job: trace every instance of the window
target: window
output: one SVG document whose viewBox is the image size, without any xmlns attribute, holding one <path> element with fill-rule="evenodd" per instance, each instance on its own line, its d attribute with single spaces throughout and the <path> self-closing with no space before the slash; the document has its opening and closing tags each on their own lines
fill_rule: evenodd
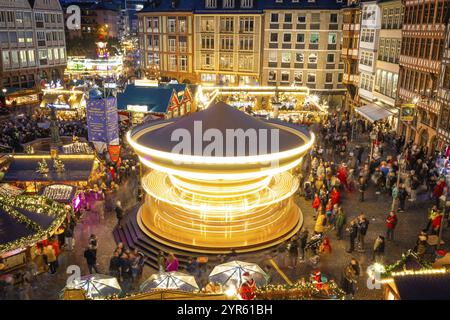
<svg viewBox="0 0 450 320">
<path fill-rule="evenodd" d="M 234 0 L 223 0 L 223 8 L 233 8 L 234 6 Z"/>
<path fill-rule="evenodd" d="M 327 63 L 334 63 L 335 61 L 335 55 L 333 53 L 329 53 L 328 55 L 327 53 Z"/>
<path fill-rule="evenodd" d="M 187 22 L 186 18 L 179 18 L 178 23 L 179 21 L 179 32 L 181 33 L 185 33 L 187 29 Z"/>
<path fill-rule="evenodd" d="M 274 23 L 278 23 L 279 15 L 276 13 L 272 13 L 271 16 L 271 22 Z"/>
<path fill-rule="evenodd" d="M 254 30 L 254 21 L 253 17 L 246 17 L 242 18 L 241 16 L 240 21 L 240 32 L 253 32 Z"/>
<path fill-rule="evenodd" d="M 25 33 L 23 32 L 19 32 L 17 33 L 18 35 L 18 43 L 21 44 L 25 43 Z"/>
<path fill-rule="evenodd" d="M 223 50 L 233 50 L 233 37 L 231 36 L 221 36 L 220 41 L 220 49 Z"/>
<path fill-rule="evenodd" d="M 298 34 L 297 35 L 297 43 L 304 43 L 305 39 L 305 34 L 301 33 L 300 33 Z"/>
<path fill-rule="evenodd" d="M 319 34 L 317 33 L 311 33 L 310 36 L 310 44 L 318 44 L 319 42 Z"/>
<path fill-rule="evenodd" d="M 48 50 L 47 55 L 49 60 L 53 60 L 53 50 L 50 48 L 46 49 Z"/>
<path fill-rule="evenodd" d="M 206 17 L 202 17 L 201 22 L 201 28 L 202 32 L 214 32 L 214 18 Z"/>
<path fill-rule="evenodd" d="M 330 16 L 330 23 L 338 23 L 338 15 L 335 13 L 331 13 Z"/>
<path fill-rule="evenodd" d="M 304 61 L 304 54 L 302 53 L 296 53 L 296 62 L 299 63 L 303 63 Z"/>
<path fill-rule="evenodd" d="M 253 50 L 253 37 L 251 36 L 242 36 L 239 38 L 240 44 L 240 50 L 251 51 Z"/>
<path fill-rule="evenodd" d="M 306 22 L 306 14 L 304 13 L 299 13 L 297 19 L 298 23 L 301 24 L 305 24 Z"/>
<path fill-rule="evenodd" d="M 310 53 L 308 58 L 308 62 L 312 64 L 318 63 L 317 62 L 317 54 L 315 53 Z"/>
<path fill-rule="evenodd" d="M 176 52 L 176 37 L 169 37 L 168 41 L 169 45 L 169 52 Z"/>
<path fill-rule="evenodd" d="M 287 23 L 292 23 L 292 14 L 290 13 L 286 13 L 284 16 L 284 22 Z"/>
<path fill-rule="evenodd" d="M 54 48 L 53 51 L 53 55 L 55 60 L 59 60 L 59 50 L 58 48 Z"/>
<path fill-rule="evenodd" d="M 22 25 L 23 23 L 23 13 L 18 11 L 17 11 L 15 16 L 16 20 L 16 24 L 18 25 Z"/>
<path fill-rule="evenodd" d="M 276 75 L 276 71 L 270 70 L 268 74 L 268 77 L 269 81 L 276 81 L 277 76 Z"/>
<path fill-rule="evenodd" d="M 179 37 L 179 51 L 182 52 L 187 52 L 187 38 L 185 37 Z"/>
<path fill-rule="evenodd" d="M 312 13 L 311 16 L 311 23 L 320 23 L 320 13 Z"/>
<path fill-rule="evenodd" d="M 169 70 L 174 71 L 177 69 L 177 56 L 172 54 L 170 55 L 169 56 Z"/>
<path fill-rule="evenodd" d="M 338 83 L 342 83 L 343 79 L 343 73 L 339 73 L 338 76 Z"/>
<path fill-rule="evenodd" d="M 208 8 L 216 8 L 217 6 L 217 0 L 205 0 L 205 7 Z"/>
<path fill-rule="evenodd" d="M 332 45 L 337 43 L 337 34 L 335 33 L 329 33 L 328 38 L 328 44 Z"/>
<path fill-rule="evenodd" d="M 254 56 L 252 55 L 240 55 L 239 58 L 239 69 L 242 70 L 251 71 L 253 70 Z"/>
<path fill-rule="evenodd" d="M 18 51 L 11 51 L 11 61 L 13 66 L 19 64 Z"/>
<path fill-rule="evenodd" d="M 34 66 L 35 64 L 35 54 L 34 50 L 28 50 L 27 55 L 28 53 L 28 63 L 30 66 Z"/>
<path fill-rule="evenodd" d="M 202 54 L 201 58 L 202 64 L 202 68 L 207 68 L 205 69 L 212 68 L 214 65 L 214 55 L 212 54 Z"/>
<path fill-rule="evenodd" d="M 153 31 L 155 32 L 159 32 L 159 22 L 158 18 L 154 18 L 153 21 Z"/>
<path fill-rule="evenodd" d="M 63 47 L 61 47 L 60 49 L 59 47 L 60 54 L 59 52 L 60 58 L 61 60 L 65 59 L 65 51 Z"/>
<path fill-rule="evenodd" d="M 176 32 L 176 18 L 168 18 L 168 30 L 171 34 L 172 33 Z"/>
<path fill-rule="evenodd" d="M 333 73 L 326 73 L 325 79 L 325 83 L 332 83 L 333 81 Z"/>
<path fill-rule="evenodd" d="M 270 42 L 278 42 L 278 34 L 276 33 L 271 33 L 270 36 Z"/>
<path fill-rule="evenodd" d="M 18 41 L 17 32 L 9 32 L 9 39 L 11 44 L 17 44 Z"/>
<path fill-rule="evenodd" d="M 283 42 L 288 43 L 292 42 L 291 41 L 291 34 L 289 33 L 285 33 L 283 37 Z"/>
<path fill-rule="evenodd" d="M 303 81 L 303 73 L 300 71 L 296 71 L 294 74 L 294 79 L 295 83 L 302 83 Z"/>
<path fill-rule="evenodd" d="M 204 49 L 214 49 L 214 36 L 202 35 L 201 40 L 201 48 Z"/>
<path fill-rule="evenodd" d="M 10 60 L 9 51 L 2 51 L 2 58 L 3 66 L 6 67 L 10 67 L 11 62 Z"/>
<path fill-rule="evenodd" d="M 289 52 L 282 52 L 282 63 L 290 63 L 291 61 L 291 53 Z"/>
<path fill-rule="evenodd" d="M 220 69 L 223 70 L 232 70 L 233 68 L 233 54 L 221 54 L 220 57 Z"/>
<path fill-rule="evenodd" d="M 307 78 L 307 83 L 315 83 L 316 81 L 316 74 L 314 73 L 308 73 Z"/>
<path fill-rule="evenodd" d="M 241 8 L 252 8 L 253 6 L 253 0 L 241 0 Z"/>
<path fill-rule="evenodd" d="M 269 62 L 274 62 L 276 63 L 278 61 L 277 56 L 277 51 L 270 51 L 269 54 Z"/>
<path fill-rule="evenodd" d="M 25 33 L 25 37 L 26 43 L 33 43 L 33 33 L 32 31 L 28 31 Z"/>
<path fill-rule="evenodd" d="M 286 82 L 290 81 L 289 80 L 289 77 L 290 75 L 288 71 L 282 71 L 281 74 L 281 81 Z"/>
<path fill-rule="evenodd" d="M 233 32 L 234 28 L 234 18 L 230 17 L 225 17 L 227 18 L 221 18 L 220 20 L 221 32 Z"/>
</svg>

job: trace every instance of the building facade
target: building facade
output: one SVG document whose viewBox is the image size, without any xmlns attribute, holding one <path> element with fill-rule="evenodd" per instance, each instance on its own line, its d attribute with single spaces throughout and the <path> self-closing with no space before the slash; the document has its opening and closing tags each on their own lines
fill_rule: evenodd
<svg viewBox="0 0 450 320">
<path fill-rule="evenodd" d="M 399 132 L 405 136 L 407 140 L 411 140 L 420 145 L 432 150 L 436 147 L 437 143 L 436 131 L 441 107 L 437 98 L 439 78 L 442 70 L 441 62 L 443 55 L 446 30 L 446 20 L 448 16 L 449 0 L 416 1 L 404 0 L 405 10 L 402 32 L 402 44 L 400 56 L 400 70 L 398 96 L 399 103 L 415 103 L 416 115 L 413 122 L 402 122 Z"/>
<path fill-rule="evenodd" d="M 403 11 L 403 6 L 401 0 L 379 0 L 378 4 L 381 17 L 381 24 L 379 32 L 378 47 L 375 66 L 376 71 L 373 92 L 373 96 L 377 104 L 389 110 L 392 110 L 394 115 L 391 119 L 392 129 L 397 127 L 399 107 L 396 103 L 397 92 L 399 71 L 399 61 L 402 39 Z"/>
<path fill-rule="evenodd" d="M 261 8 L 262 0 L 231 0 L 225 1 L 211 0 L 199 1 L 194 13 L 195 49 L 195 71 L 202 83 L 224 85 L 255 85 L 261 83 L 260 72 L 262 51 L 262 39 L 263 13 Z"/>
<path fill-rule="evenodd" d="M 450 24 L 446 21 L 447 25 L 446 40 L 445 39 L 444 49 L 441 67 L 441 70 L 438 88 L 437 100 L 441 107 L 440 118 L 438 129 L 438 150 L 446 153 L 447 149 L 450 145 Z"/>
<path fill-rule="evenodd" d="M 192 10 L 189 6 L 181 6 L 176 3 L 161 2 L 143 9 L 138 14 L 139 18 L 138 27 L 140 43 L 142 53 L 142 64 L 146 75 L 150 77 L 158 77 L 165 81 L 174 79 L 181 83 L 191 83 L 196 82 L 197 78 L 194 69 L 194 22 Z"/>
<path fill-rule="evenodd" d="M 33 88 L 44 80 L 48 82 L 62 80 L 66 62 L 66 56 L 63 12 L 58 0 L 37 0 L 30 3 L 25 0 L 17 0 L 11 1 L 1 0 L 0 5 L 0 45 L 1 57 L 0 72 L 3 88 Z"/>
<path fill-rule="evenodd" d="M 359 71 L 358 67 L 359 59 L 359 45 L 361 16 L 361 9 L 358 1 L 350 0 L 345 8 L 343 8 L 341 12 L 343 17 L 342 32 L 342 39 L 341 58 L 344 64 L 343 73 L 343 83 L 346 88 L 344 103 L 344 109 L 352 113 L 353 113 L 354 109 L 359 106 L 359 97 L 358 93 L 359 83 Z"/>
<path fill-rule="evenodd" d="M 317 95 L 328 100 L 335 95 L 339 96 L 341 101 L 346 89 L 343 84 L 343 64 L 341 57 L 342 16 L 340 11 L 343 6 L 343 1 L 315 1 L 301 4 L 295 1 L 287 1 L 272 0 L 264 2 L 263 62 L 262 73 L 262 85 L 288 86 L 292 85 L 308 87 Z"/>
<path fill-rule="evenodd" d="M 359 53 L 359 62 L 358 66 L 359 78 L 359 84 L 358 93 L 361 105 L 368 105 L 375 101 L 375 97 L 373 92 L 374 88 L 378 45 L 378 40 L 381 27 L 381 19 L 380 8 L 377 4 L 377 1 L 363 1 L 361 4 L 361 23 L 360 30 Z"/>
</svg>

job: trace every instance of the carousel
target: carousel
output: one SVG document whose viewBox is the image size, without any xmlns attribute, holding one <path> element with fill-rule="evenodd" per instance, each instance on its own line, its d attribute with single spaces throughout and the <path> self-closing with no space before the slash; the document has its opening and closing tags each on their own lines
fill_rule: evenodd
<svg viewBox="0 0 450 320">
<path fill-rule="evenodd" d="M 291 237 L 301 228 L 303 220 L 301 211 L 292 198 L 299 186 L 298 180 L 292 173 L 301 163 L 303 157 L 314 143 L 314 135 L 296 126 L 275 122 L 259 120 L 224 103 L 220 102 L 204 110 L 178 120 L 174 119 L 141 125 L 128 133 L 128 141 L 137 153 L 143 166 L 142 184 L 146 192 L 146 198 L 137 215 L 137 222 L 141 230 L 155 241 L 180 250 L 213 254 L 229 252 L 231 247 L 238 252 L 249 252 L 271 247 Z M 179 150 L 180 134 L 189 136 L 184 146 L 193 146 L 193 150 Z M 252 132 L 258 133 L 256 143 L 250 142 Z M 235 133 L 231 147 L 228 139 L 231 131 Z M 223 152 L 226 145 L 227 153 Z"/>
</svg>

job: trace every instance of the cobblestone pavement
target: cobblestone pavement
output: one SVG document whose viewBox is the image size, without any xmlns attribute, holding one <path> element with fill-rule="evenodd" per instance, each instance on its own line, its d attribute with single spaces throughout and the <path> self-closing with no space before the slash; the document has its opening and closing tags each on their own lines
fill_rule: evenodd
<svg viewBox="0 0 450 320">
<path fill-rule="evenodd" d="M 348 235 L 341 241 L 337 240 L 333 230 L 326 233 L 331 238 L 332 254 L 322 254 L 318 266 L 312 266 L 307 260 L 299 263 L 295 269 L 290 269 L 285 266 L 284 256 L 278 256 L 272 252 L 267 252 L 238 256 L 237 259 L 257 263 L 263 266 L 269 265 L 268 260 L 273 257 L 282 270 L 292 282 L 302 277 L 308 277 L 313 269 L 318 268 L 331 279 L 340 282 L 342 270 L 352 257 L 358 258 L 362 271 L 355 299 L 382 299 L 382 290 L 369 290 L 366 285 L 366 267 L 371 264 L 371 249 L 376 236 L 385 233 L 384 219 L 391 206 L 391 198 L 386 195 L 376 196 L 373 187 L 369 187 L 366 193 L 366 201 L 362 203 L 358 201 L 358 192 L 342 193 L 342 205 L 347 215 L 348 220 L 363 211 L 371 221 L 366 239 L 367 251 L 363 253 L 357 252 L 350 254 L 345 251 L 349 246 Z M 44 274 L 38 276 L 33 290 L 33 299 L 57 299 L 60 291 L 64 288 L 67 277 L 65 271 L 70 264 L 80 265 L 83 274 L 87 274 L 87 266 L 83 257 L 83 251 L 88 242 L 88 238 L 91 233 L 96 234 L 99 240 L 98 247 L 98 260 L 100 271 L 107 273 L 110 257 L 116 245 L 112 235 L 112 230 L 116 223 L 114 212 L 105 213 L 104 219 L 99 219 L 95 213 L 89 213 L 81 223 L 76 227 L 75 238 L 76 243 L 74 252 L 64 252 L 60 257 L 60 265 L 56 275 Z M 399 222 L 396 230 L 395 241 L 386 243 L 385 258 L 385 263 L 392 263 L 399 259 L 403 253 L 414 246 L 418 233 L 426 225 L 426 214 L 430 202 L 420 198 L 416 203 L 408 202 L 406 212 L 398 214 Z M 129 208 L 135 205 L 136 180 L 131 180 L 121 187 L 117 197 L 111 201 L 121 200 L 124 205 Z M 304 215 L 304 225 L 311 233 L 314 227 L 313 212 L 311 202 L 298 197 L 297 201 Z M 272 268 L 268 271 L 274 283 L 285 283 L 284 279 Z M 141 281 L 145 279 L 156 271 L 146 266 Z M 446 229 L 443 239 L 450 244 L 449 233 Z M 201 280 L 205 281 L 207 275 L 213 266 L 209 266 Z M 362 137 L 360 142 L 365 142 Z"/>
</svg>

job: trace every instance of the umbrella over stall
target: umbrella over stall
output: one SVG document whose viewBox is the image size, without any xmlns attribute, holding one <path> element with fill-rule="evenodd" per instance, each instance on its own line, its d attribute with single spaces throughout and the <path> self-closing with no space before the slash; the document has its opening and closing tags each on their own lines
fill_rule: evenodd
<svg viewBox="0 0 450 320">
<path fill-rule="evenodd" d="M 227 287 L 231 285 L 238 287 L 240 287 L 243 281 L 243 274 L 247 272 L 249 273 L 255 281 L 258 287 L 265 285 L 268 283 L 269 276 L 257 265 L 253 263 L 244 262 L 240 261 L 232 261 L 217 266 L 212 270 L 209 276 L 209 281 L 222 284 L 222 286 Z"/>
<path fill-rule="evenodd" d="M 199 291 L 199 288 L 194 277 L 180 272 L 161 272 L 152 275 L 140 285 L 140 292 L 147 292 L 153 289 L 168 289 L 179 290 L 189 292 L 195 292 Z"/>
<path fill-rule="evenodd" d="M 87 298 L 94 299 L 100 299 L 114 295 L 119 295 L 123 292 L 116 278 L 107 275 L 99 274 L 92 274 L 81 277 L 80 280 L 75 280 L 70 284 L 63 290 L 62 295 L 63 297 L 65 289 L 83 289 Z"/>
</svg>

